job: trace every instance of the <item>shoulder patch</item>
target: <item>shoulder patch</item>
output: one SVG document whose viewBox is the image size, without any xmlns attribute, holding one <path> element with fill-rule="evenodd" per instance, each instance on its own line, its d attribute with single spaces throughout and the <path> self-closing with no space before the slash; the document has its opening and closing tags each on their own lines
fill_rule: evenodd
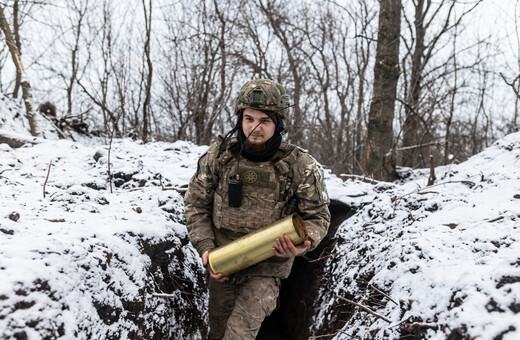
<svg viewBox="0 0 520 340">
<path fill-rule="evenodd" d="M 225 165 L 233 156 L 230 150 L 226 150 L 219 156 L 218 161 L 220 164 Z"/>
</svg>

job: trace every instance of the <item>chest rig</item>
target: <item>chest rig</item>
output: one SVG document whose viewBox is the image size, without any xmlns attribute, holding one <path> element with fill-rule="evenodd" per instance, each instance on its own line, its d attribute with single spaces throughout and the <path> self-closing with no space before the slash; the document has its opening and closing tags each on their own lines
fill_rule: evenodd
<svg viewBox="0 0 520 340">
<path fill-rule="evenodd" d="M 232 139 L 228 148 L 217 157 L 220 167 L 218 184 L 214 194 L 212 219 L 215 227 L 222 230 L 240 234 L 245 234 L 270 224 L 280 219 L 287 201 L 294 194 L 291 167 L 286 156 L 292 152 L 295 147 L 287 143 L 283 143 L 271 161 L 261 162 L 255 162 L 242 158 L 238 174 L 243 183 L 242 192 L 242 205 L 238 207 L 229 207 L 227 180 L 231 174 L 235 174 L 237 151 Z"/>
</svg>

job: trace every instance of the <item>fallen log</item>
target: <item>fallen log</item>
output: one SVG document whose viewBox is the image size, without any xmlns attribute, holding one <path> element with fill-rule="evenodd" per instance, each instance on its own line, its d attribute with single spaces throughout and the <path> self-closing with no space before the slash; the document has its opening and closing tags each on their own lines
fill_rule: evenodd
<svg viewBox="0 0 520 340">
<path fill-rule="evenodd" d="M 0 130 L 0 144 L 4 143 L 8 145 L 13 148 L 18 148 L 23 146 L 26 144 L 38 144 L 43 140 L 40 138 L 11 132 L 2 130 Z"/>
</svg>

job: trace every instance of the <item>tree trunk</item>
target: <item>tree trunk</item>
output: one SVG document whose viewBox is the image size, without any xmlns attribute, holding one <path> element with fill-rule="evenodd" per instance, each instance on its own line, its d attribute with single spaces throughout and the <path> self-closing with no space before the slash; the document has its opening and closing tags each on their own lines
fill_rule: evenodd
<svg viewBox="0 0 520 340">
<path fill-rule="evenodd" d="M 369 175 L 378 180 L 392 181 L 397 177 L 393 152 L 393 130 L 392 126 L 396 96 L 396 91 L 399 74 L 399 50 L 400 28 L 401 0 L 380 1 L 379 25 L 374 72 L 374 91 L 370 109 L 367 130 L 367 171 Z"/>
<path fill-rule="evenodd" d="M 25 75 L 23 67 L 21 61 L 19 52 L 14 40 L 11 32 L 10 27 L 5 16 L 2 5 L 0 8 L 0 25 L 3 32 L 5 36 L 7 45 L 8 45 L 12 58 L 16 68 L 17 76 L 19 76 L 21 80 L 22 94 L 26 110 L 26 117 L 29 122 L 31 135 L 36 136 L 38 135 L 37 129 L 36 118 L 32 106 L 32 93 L 30 84 L 27 79 Z"/>
<path fill-rule="evenodd" d="M 454 72 L 453 85 L 453 90 L 451 94 L 450 102 L 450 106 L 447 119 L 446 120 L 445 134 L 444 145 L 444 160 L 443 164 L 448 164 L 450 157 L 450 149 L 451 127 L 455 113 L 455 101 L 458 90 L 458 77 L 457 54 L 457 32 L 455 27 L 455 33 L 453 37 L 453 68 Z"/>
<path fill-rule="evenodd" d="M 143 104 L 143 131 L 142 138 L 143 142 L 148 142 L 149 124 L 149 115 L 151 95 L 152 78 L 153 70 L 151 58 L 150 54 L 151 34 L 152 7 L 152 1 L 150 0 L 149 3 L 148 9 L 147 11 L 145 0 L 143 0 L 143 4 L 145 20 L 146 38 L 144 50 L 148 70 L 147 71 L 147 77 L 145 87 L 145 98 Z"/>
<path fill-rule="evenodd" d="M 16 46 L 18 49 L 19 56 L 20 55 L 22 54 L 21 47 L 21 43 L 19 31 L 19 25 L 20 27 L 19 18 L 19 1 L 15 0 L 13 4 L 13 33 Z M 13 98 L 18 98 L 18 93 L 21 86 L 21 75 L 17 72 L 14 91 L 13 92 Z"/>
<path fill-rule="evenodd" d="M 423 60 L 425 48 L 424 41 L 426 29 L 424 23 L 425 17 L 424 4 L 424 0 L 419 0 L 415 7 L 415 20 L 414 25 L 416 33 L 416 39 L 415 46 L 412 58 L 412 68 L 410 82 L 410 95 L 407 99 L 407 104 L 405 108 L 406 115 L 403 130 L 403 147 L 412 146 L 420 143 L 422 133 L 420 127 L 421 123 L 418 110 L 418 106 L 422 88 L 422 76 L 424 64 Z M 403 152 L 402 159 L 404 166 L 413 167 L 417 165 L 419 161 L 418 154 L 421 148 L 411 148 Z"/>
<path fill-rule="evenodd" d="M 355 137 L 353 141 L 353 153 L 356 161 L 351 164 L 353 169 L 358 169 L 358 171 L 353 171 L 353 173 L 360 173 L 365 174 L 365 165 L 360 163 L 364 161 L 362 146 L 363 148 L 363 123 L 366 118 L 366 113 L 363 108 L 365 93 L 365 83 L 368 65 L 369 65 L 370 53 L 371 49 L 368 45 L 364 51 L 361 47 L 357 53 L 360 55 L 360 61 L 358 61 L 359 77 L 358 91 L 357 110 L 356 114 Z"/>
</svg>

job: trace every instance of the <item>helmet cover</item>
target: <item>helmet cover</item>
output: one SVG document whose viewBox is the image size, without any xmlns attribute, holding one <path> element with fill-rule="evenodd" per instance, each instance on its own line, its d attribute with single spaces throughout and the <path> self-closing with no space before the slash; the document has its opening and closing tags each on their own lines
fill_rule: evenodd
<svg viewBox="0 0 520 340">
<path fill-rule="evenodd" d="M 283 119 L 287 118 L 289 103 L 289 97 L 284 87 L 278 83 L 268 79 L 259 79 L 255 80 L 250 80 L 243 85 L 236 100 L 234 112 L 237 116 L 240 111 L 249 108 L 257 110 L 275 112 Z"/>
</svg>

